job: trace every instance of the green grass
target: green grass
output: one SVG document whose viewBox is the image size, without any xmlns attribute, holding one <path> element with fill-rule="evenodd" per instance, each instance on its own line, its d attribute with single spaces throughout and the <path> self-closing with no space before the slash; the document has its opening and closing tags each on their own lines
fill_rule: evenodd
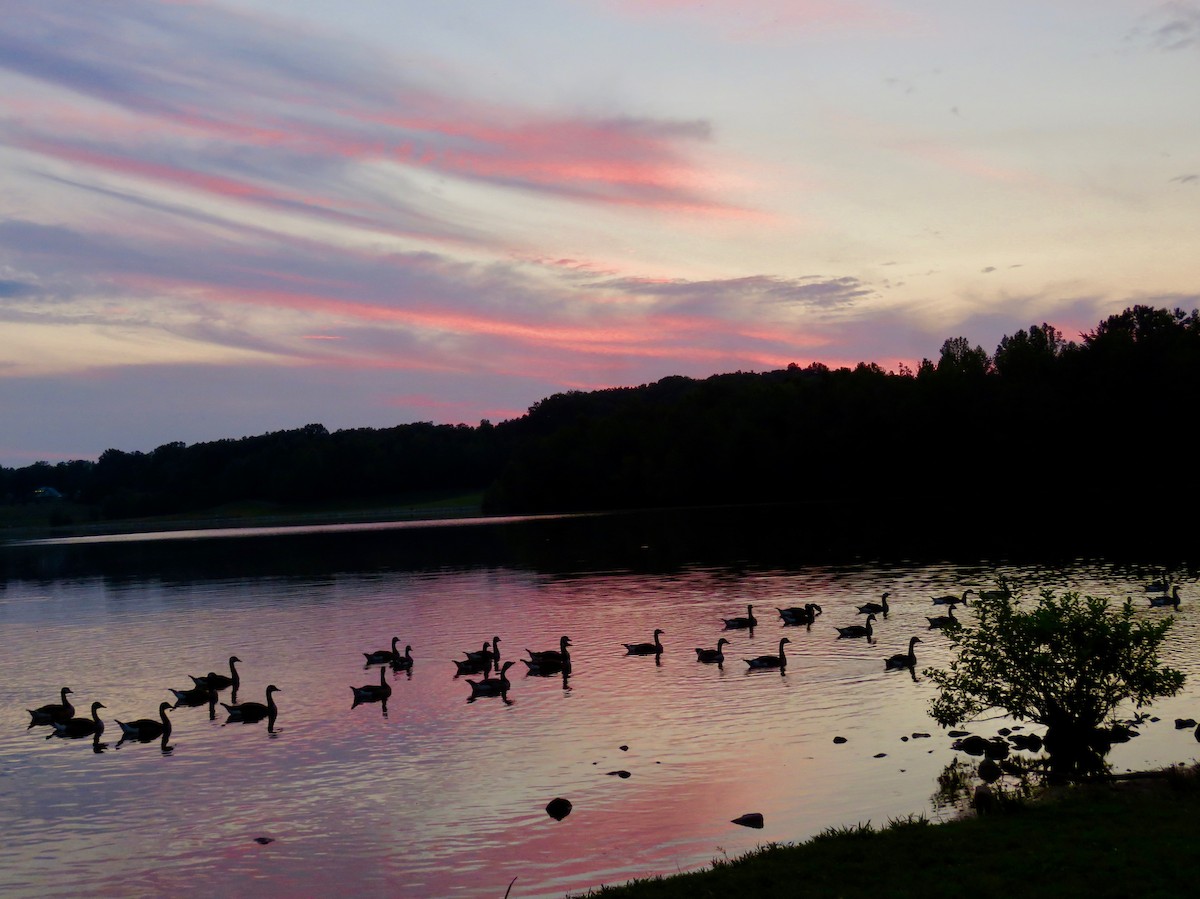
<svg viewBox="0 0 1200 899">
<path fill-rule="evenodd" d="M 706 897 L 886 897 L 890 899 L 975 896 L 1066 897 L 1179 897 L 1196 893 L 1200 867 L 1195 845 L 1200 832 L 1200 778 L 1194 768 L 1173 770 L 1153 782 L 1075 788 L 1031 802 L 1009 804 L 1003 812 L 936 825 L 919 818 L 901 819 L 879 830 L 867 825 L 829 830 L 800 845 L 768 844 L 742 857 L 715 859 L 710 869 L 658 879 L 638 880 L 617 888 L 606 886 L 585 895 L 610 899 L 702 899 Z"/>
</svg>

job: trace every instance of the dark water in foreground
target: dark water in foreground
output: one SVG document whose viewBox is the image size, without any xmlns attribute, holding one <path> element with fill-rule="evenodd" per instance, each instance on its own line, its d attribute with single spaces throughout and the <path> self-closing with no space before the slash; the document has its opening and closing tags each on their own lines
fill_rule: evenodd
<svg viewBox="0 0 1200 899">
<path fill-rule="evenodd" d="M 382 526 L 0 547 L 0 888 L 6 896 L 87 895 L 266 896 L 502 896 L 515 876 L 511 897 L 557 896 L 635 877 L 690 869 L 769 841 L 802 840 L 827 827 L 909 815 L 950 816 L 931 804 L 936 775 L 956 755 L 927 713 L 929 682 L 883 668 L 917 634 L 919 667 L 948 662 L 946 638 L 927 629 L 931 595 L 992 586 L 999 572 L 1029 591 L 1048 585 L 1118 598 L 1137 595 L 1161 567 L 1080 560 L 1042 564 L 819 558 L 780 529 L 710 512 L 684 520 L 618 516 L 413 527 Z M 1190 732 L 1173 729 L 1174 717 L 1200 717 L 1200 621 L 1195 574 L 1174 570 L 1184 596 L 1167 657 L 1190 675 L 1184 694 L 1154 707 L 1161 721 L 1112 753 L 1117 769 L 1191 761 L 1199 752 Z M 231 653 L 242 658 L 240 699 L 260 700 L 268 682 L 280 686 L 276 727 L 209 720 L 206 708 L 177 708 L 168 753 L 157 742 L 121 744 L 115 720 L 148 717 L 194 674 L 224 669 Z M 508 696 L 475 700 L 450 660 L 498 634 L 504 659 L 555 647 L 563 633 L 574 642 L 572 676 L 532 677 L 518 661 Z M 65 684 L 82 712 L 95 700 L 105 703 L 105 750 L 27 729 L 26 709 L 54 701 Z M 394 690 L 387 704 L 351 705 L 350 686 L 378 682 L 378 667 L 364 668 L 363 651 L 386 647 L 394 635 L 414 648 L 412 674 L 386 675 Z M 891 616 L 877 625 L 877 643 L 836 639 L 835 626 L 857 622 L 856 607 L 890 590 Z M 741 659 L 777 651 L 781 636 L 789 636 L 787 673 L 750 673 Z M 810 601 L 825 609 L 811 630 L 782 626 L 775 609 Z M 662 659 L 626 657 L 621 643 L 648 640 L 655 627 L 665 631 Z M 693 647 L 714 645 L 721 635 L 731 639 L 724 668 L 697 664 Z M 760 621 L 754 631 L 723 632 L 721 618 L 744 614 L 749 603 Z M 557 823 L 543 809 L 557 795 L 573 802 L 573 813 Z M 752 831 L 729 822 L 745 812 L 763 812 L 765 829 Z M 987 737 L 1009 722 L 996 718 L 972 726 Z"/>
</svg>

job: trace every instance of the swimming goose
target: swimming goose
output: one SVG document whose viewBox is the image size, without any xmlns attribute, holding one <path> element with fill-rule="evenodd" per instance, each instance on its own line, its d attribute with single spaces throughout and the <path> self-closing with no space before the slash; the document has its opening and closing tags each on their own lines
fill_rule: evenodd
<svg viewBox="0 0 1200 899">
<path fill-rule="evenodd" d="M 234 665 L 242 660 L 235 656 L 229 658 L 230 675 L 224 675 L 213 672 L 198 678 L 193 676 L 192 679 L 197 687 L 210 686 L 218 690 L 232 686 L 235 693 L 240 683 L 240 677 Z"/>
<path fill-rule="evenodd" d="M 508 669 L 514 665 L 514 661 L 510 660 L 504 663 L 500 670 L 499 676 L 495 678 L 488 678 L 478 681 L 468 680 L 467 683 L 471 686 L 472 697 L 481 696 L 494 696 L 504 694 L 511 685 L 507 677 Z"/>
<path fill-rule="evenodd" d="M 91 709 L 91 717 L 72 717 L 66 720 L 53 722 L 54 732 L 49 735 L 67 738 L 75 738 L 101 734 L 105 726 L 98 716 L 98 709 L 107 707 L 99 702 L 93 702 Z"/>
<path fill-rule="evenodd" d="M 379 668 L 380 683 L 356 687 L 351 685 L 354 701 L 354 706 L 366 702 L 373 702 L 383 700 L 390 696 L 392 689 L 386 681 L 386 668 Z"/>
<path fill-rule="evenodd" d="M 221 703 L 226 710 L 231 720 L 252 723 L 267 717 L 274 719 L 277 713 L 277 707 L 272 694 L 276 692 L 283 692 L 273 684 L 266 687 L 266 703 L 248 702 L 237 704 L 231 704 Z"/>
<path fill-rule="evenodd" d="M 963 591 L 961 596 L 947 595 L 932 598 L 932 603 L 936 605 L 952 605 L 960 604 L 968 606 L 967 595 L 976 591 L 970 588 Z"/>
<path fill-rule="evenodd" d="M 491 650 L 488 650 L 487 655 L 479 658 L 468 658 L 461 660 L 456 659 L 452 660 L 456 666 L 457 670 L 456 675 L 488 673 L 492 666 Z M 488 646 L 485 642 L 484 646 Z"/>
<path fill-rule="evenodd" d="M 929 629 L 942 629 L 956 627 L 961 623 L 954 617 L 954 605 L 949 605 L 949 616 L 926 617 L 929 624 Z"/>
<path fill-rule="evenodd" d="M 63 687 L 60 692 L 61 698 L 61 704 L 47 704 L 32 710 L 27 710 L 32 717 L 28 727 L 31 728 L 36 725 L 49 725 L 72 718 L 74 714 L 74 707 L 66 696 L 74 692 L 68 687 Z"/>
<path fill-rule="evenodd" d="M 784 637 L 780 639 L 778 655 L 765 655 L 750 659 L 744 659 L 750 669 L 781 669 L 785 668 L 787 663 L 784 651 L 784 645 L 791 642 L 789 638 Z"/>
<path fill-rule="evenodd" d="M 885 659 L 885 670 L 909 668 L 915 668 L 916 660 L 914 648 L 916 642 L 923 642 L 919 637 L 915 636 L 910 638 L 908 652 L 893 655 Z"/>
<path fill-rule="evenodd" d="M 568 636 L 563 635 L 560 639 L 560 648 L 557 650 L 539 651 L 525 650 L 534 662 L 560 662 L 569 659 L 567 647 L 573 645 Z"/>
<path fill-rule="evenodd" d="M 166 712 L 172 708 L 171 703 L 163 701 L 159 707 L 160 720 L 144 718 L 129 722 L 116 721 L 123 734 L 122 740 L 131 739 L 148 742 L 161 736 L 169 736 L 172 726 Z"/>
<path fill-rule="evenodd" d="M 467 658 L 473 661 L 487 661 L 490 663 L 494 662 L 498 667 L 500 655 L 499 644 L 500 640 L 499 636 L 494 636 L 491 641 L 491 647 L 487 641 L 485 641 L 481 650 L 475 651 L 465 651 Z"/>
<path fill-rule="evenodd" d="M 1165 577 L 1151 582 L 1145 586 L 1145 592 L 1149 593 L 1154 592 L 1166 592 L 1171 588 Z"/>
<path fill-rule="evenodd" d="M 838 635 L 838 639 L 847 638 L 856 638 L 865 637 L 871 639 L 873 632 L 871 622 L 877 620 L 874 613 L 868 613 L 865 625 L 855 625 L 844 627 L 837 627 Z"/>
<path fill-rule="evenodd" d="M 1149 602 L 1151 607 L 1159 607 L 1172 606 L 1178 610 L 1180 603 L 1179 593 L 1180 587 L 1177 585 L 1170 589 L 1172 590 L 1171 595 L 1164 595 L 1160 597 L 1150 597 Z"/>
<path fill-rule="evenodd" d="M 660 629 L 655 629 L 653 636 L 655 642 L 649 643 L 630 643 L 622 644 L 626 649 L 628 655 L 657 655 L 662 653 L 663 647 L 658 637 L 666 632 Z"/>
<path fill-rule="evenodd" d="M 177 699 L 172 708 L 185 707 L 197 707 L 205 704 L 214 705 L 217 698 L 217 692 L 214 688 L 207 686 L 198 686 L 191 689 L 181 690 L 169 689 Z"/>
<path fill-rule="evenodd" d="M 822 607 L 814 603 L 807 603 L 802 607 L 777 608 L 784 625 L 800 625 L 811 626 L 816 616 L 822 613 Z"/>
<path fill-rule="evenodd" d="M 411 671 L 413 664 L 413 658 L 411 654 L 411 645 L 406 645 L 404 655 L 396 654 L 390 661 L 390 665 L 394 671 L 406 670 Z"/>
<path fill-rule="evenodd" d="M 399 641 L 399 637 L 393 636 L 391 643 L 391 650 L 379 650 L 363 653 L 367 665 L 378 664 L 385 664 L 389 662 L 394 662 L 399 656 L 397 648 Z"/>
<path fill-rule="evenodd" d="M 722 651 L 723 646 L 731 642 L 724 638 L 720 638 L 715 648 L 696 648 L 697 657 L 697 661 L 705 663 L 714 663 L 721 664 L 724 660 L 724 655 Z"/>
<path fill-rule="evenodd" d="M 561 673 L 565 676 L 571 672 L 572 664 L 569 653 L 564 650 L 559 658 L 529 659 L 521 659 L 527 667 L 527 674 L 538 676 L 547 676 Z"/>
<path fill-rule="evenodd" d="M 747 605 L 747 616 L 743 617 L 736 617 L 723 620 L 726 629 L 741 629 L 754 628 L 758 623 L 757 619 L 753 616 L 752 605 Z"/>
<path fill-rule="evenodd" d="M 885 618 L 888 616 L 889 608 L 888 600 L 889 592 L 883 592 L 880 603 L 870 602 L 858 607 L 859 613 L 866 614 L 873 613 L 877 614 L 881 613 Z"/>
<path fill-rule="evenodd" d="M 978 599 L 985 600 L 998 600 L 1012 597 L 1013 593 L 1008 579 L 1001 575 L 997 580 L 998 589 L 994 590 L 985 590 L 975 591 Z"/>
</svg>

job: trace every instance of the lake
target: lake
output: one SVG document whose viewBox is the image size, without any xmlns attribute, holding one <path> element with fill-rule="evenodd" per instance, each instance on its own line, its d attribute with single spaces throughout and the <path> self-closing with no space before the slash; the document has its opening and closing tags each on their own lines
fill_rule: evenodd
<svg viewBox="0 0 1200 899">
<path fill-rule="evenodd" d="M 1047 586 L 1136 601 L 1148 617 L 1171 613 L 1148 607 L 1143 586 L 1165 572 L 1161 563 L 1078 559 L 1046 561 L 853 558 L 798 539 L 778 511 L 707 511 L 132 535 L 0 546 L 0 828 L 0 887 L 6 897 L 88 895 L 496 897 L 538 897 L 561 896 L 636 877 L 690 870 L 770 841 L 801 841 L 827 828 L 919 814 L 941 821 L 957 813 L 934 803 L 936 776 L 960 754 L 927 715 L 931 683 L 882 663 L 919 634 L 918 670 L 950 661 L 947 638 L 928 628 L 932 595 L 993 588 L 1001 573 L 1026 594 Z M 1182 695 L 1155 704 L 1137 739 L 1115 747 L 1110 757 L 1117 771 L 1194 761 L 1200 746 L 1174 719 L 1200 716 L 1200 627 L 1195 570 L 1175 566 L 1165 573 L 1183 589 L 1165 660 L 1190 676 Z M 263 701 L 267 684 L 279 686 L 275 724 L 229 722 L 221 707 L 174 708 L 169 743 L 121 741 L 116 721 L 156 717 L 159 704 L 209 671 L 227 672 L 229 655 L 241 658 L 239 700 Z M 557 647 L 562 634 L 571 638 L 571 675 L 530 676 L 518 660 L 506 695 L 476 698 L 451 661 L 498 635 L 502 661 Z M 28 728 L 27 709 L 57 701 L 61 686 L 71 686 L 78 715 L 102 701 L 102 741 L 47 738 L 47 727 Z M 379 682 L 380 666 L 366 666 L 364 652 L 388 647 L 393 636 L 413 648 L 411 672 L 386 672 L 389 701 L 352 706 L 351 687 Z M 835 627 L 862 622 L 855 609 L 888 591 L 891 614 L 876 623 L 875 642 L 837 638 Z M 812 628 L 784 626 L 775 609 L 809 602 L 824 608 Z M 788 636 L 786 671 L 750 672 L 743 659 L 774 653 Z M 655 628 L 664 631 L 662 656 L 627 657 L 622 643 L 649 641 Z M 730 640 L 723 667 L 698 664 L 694 647 L 713 647 L 722 635 Z M 723 631 L 722 619 L 744 615 L 749 604 L 759 620 L 754 630 Z M 988 737 L 1010 722 L 995 716 L 966 728 Z M 545 812 L 556 796 L 574 805 L 561 822 Z M 731 823 L 749 811 L 765 816 L 762 830 Z"/>
</svg>

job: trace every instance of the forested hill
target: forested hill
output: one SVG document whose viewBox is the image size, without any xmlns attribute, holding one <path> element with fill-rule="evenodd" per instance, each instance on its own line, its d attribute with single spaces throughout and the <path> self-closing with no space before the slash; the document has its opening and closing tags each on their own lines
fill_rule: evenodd
<svg viewBox="0 0 1200 899">
<path fill-rule="evenodd" d="M 162 446 L 148 453 L 109 450 L 97 461 L 0 470 L 0 493 L 17 500 L 47 485 L 112 517 L 189 511 L 248 498 L 290 503 L 369 500 L 484 488 L 486 512 L 533 512 L 793 501 L 844 522 L 858 516 L 886 516 L 897 530 L 919 526 L 970 529 L 1104 527 L 1099 515 L 1144 535 L 1167 533 L 1166 522 L 1191 519 L 1199 495 L 1190 427 L 1200 395 L 1200 316 L 1139 305 L 1107 319 L 1074 342 L 1044 323 L 1005 337 L 992 354 L 960 337 L 946 340 L 937 361 L 926 360 L 914 371 L 886 372 L 873 363 L 833 370 L 819 364 L 762 373 L 719 374 L 702 380 L 674 376 L 641 387 L 558 394 L 540 401 L 519 419 L 474 427 L 421 424 L 331 432 L 319 425 L 236 440 Z"/>
</svg>

